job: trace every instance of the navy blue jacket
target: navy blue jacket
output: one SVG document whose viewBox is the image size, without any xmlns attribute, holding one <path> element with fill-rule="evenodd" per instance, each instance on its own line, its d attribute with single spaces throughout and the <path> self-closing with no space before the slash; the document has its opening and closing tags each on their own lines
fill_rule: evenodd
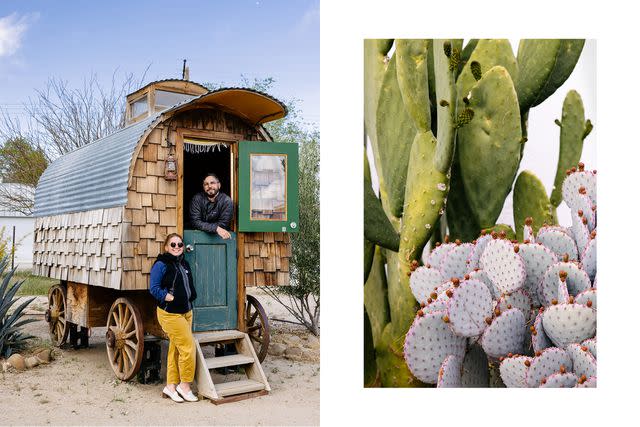
<svg viewBox="0 0 640 427">
<path fill-rule="evenodd" d="M 164 253 L 159 255 L 150 272 L 150 291 L 156 300 L 158 307 L 170 313 L 183 314 L 189 312 L 192 308 L 192 303 L 197 297 L 190 266 L 183 256 L 176 257 L 168 253 Z M 165 301 L 165 298 L 168 293 L 172 293 L 175 299 L 170 302 Z"/>
</svg>

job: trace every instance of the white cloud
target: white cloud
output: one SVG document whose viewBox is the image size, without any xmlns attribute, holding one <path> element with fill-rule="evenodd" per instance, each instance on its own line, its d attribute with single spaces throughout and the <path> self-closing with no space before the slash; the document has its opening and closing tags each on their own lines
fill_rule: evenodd
<svg viewBox="0 0 640 427">
<path fill-rule="evenodd" d="M 26 15 L 20 16 L 14 12 L 13 14 L 0 18 L 0 57 L 13 55 L 20 47 L 23 36 L 35 16 L 36 15 Z"/>
</svg>

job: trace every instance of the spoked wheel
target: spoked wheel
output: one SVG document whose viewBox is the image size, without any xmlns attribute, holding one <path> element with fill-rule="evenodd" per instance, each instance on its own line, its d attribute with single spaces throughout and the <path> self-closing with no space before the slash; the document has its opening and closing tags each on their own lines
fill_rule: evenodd
<svg viewBox="0 0 640 427">
<path fill-rule="evenodd" d="M 66 342 L 69 332 L 69 325 L 67 321 L 67 312 L 66 295 L 65 288 L 59 284 L 51 287 L 48 294 L 48 308 L 45 313 L 45 319 L 49 324 L 49 331 L 53 345 L 60 347 Z"/>
<path fill-rule="evenodd" d="M 246 295 L 247 299 L 245 313 L 246 331 L 253 345 L 260 362 L 264 360 L 267 354 L 270 338 L 270 329 L 267 315 L 262 306 L 254 296 Z"/>
<path fill-rule="evenodd" d="M 108 314 L 106 338 L 107 352 L 111 366 L 117 378 L 124 381 L 128 381 L 136 375 L 140 367 L 143 358 L 144 348 L 144 335 L 142 319 L 139 311 L 128 298 L 118 298 L 112 305 Z"/>
</svg>

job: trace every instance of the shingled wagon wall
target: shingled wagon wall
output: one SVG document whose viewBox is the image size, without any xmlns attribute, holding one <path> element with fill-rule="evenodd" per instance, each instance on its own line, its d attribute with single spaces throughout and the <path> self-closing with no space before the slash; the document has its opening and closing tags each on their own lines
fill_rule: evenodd
<svg viewBox="0 0 640 427">
<path fill-rule="evenodd" d="M 179 132 L 200 132 L 201 137 L 228 140 L 265 140 L 260 133 L 235 116 L 218 110 L 206 109 L 182 113 L 154 129 L 136 150 L 137 156 L 132 165 L 131 178 L 128 190 L 128 202 L 124 210 L 122 229 L 122 289 L 147 289 L 150 270 L 158 254 L 162 252 L 162 244 L 169 233 L 178 232 L 182 206 L 179 201 L 177 181 L 164 180 L 164 162 L 169 153 L 168 138 L 171 144 L 176 144 Z M 291 254 L 291 245 L 288 233 L 239 233 L 238 238 L 239 255 L 245 259 L 239 260 L 239 268 L 244 268 L 244 286 L 287 285 L 289 280 L 289 258 Z M 182 163 L 182 153 L 176 152 L 178 163 Z M 233 201 L 237 210 L 237 200 Z"/>
<path fill-rule="evenodd" d="M 34 237 L 34 257 L 33 274 L 68 281 L 118 289 L 120 288 L 122 268 L 121 243 L 123 207 L 117 207 L 35 218 Z"/>
</svg>

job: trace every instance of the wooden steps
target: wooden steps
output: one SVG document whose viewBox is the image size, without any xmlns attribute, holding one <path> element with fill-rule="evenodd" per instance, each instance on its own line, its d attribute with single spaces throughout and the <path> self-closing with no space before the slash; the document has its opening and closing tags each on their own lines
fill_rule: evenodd
<svg viewBox="0 0 640 427">
<path fill-rule="evenodd" d="M 194 333 L 197 353 L 196 360 L 196 371 L 195 380 L 197 384 L 199 394 L 209 399 L 216 404 L 231 402 L 266 394 L 270 391 L 270 387 L 265 376 L 252 344 L 247 334 L 236 330 L 227 330 L 198 333 Z M 203 349 L 209 346 L 214 346 L 220 344 L 232 344 L 235 348 L 237 354 L 209 357 L 205 357 Z M 240 379 L 226 380 L 227 375 L 212 375 L 212 370 L 232 367 L 237 367 L 235 377 L 243 375 L 247 378 Z M 220 377 L 225 377 L 221 382 Z"/>
</svg>

